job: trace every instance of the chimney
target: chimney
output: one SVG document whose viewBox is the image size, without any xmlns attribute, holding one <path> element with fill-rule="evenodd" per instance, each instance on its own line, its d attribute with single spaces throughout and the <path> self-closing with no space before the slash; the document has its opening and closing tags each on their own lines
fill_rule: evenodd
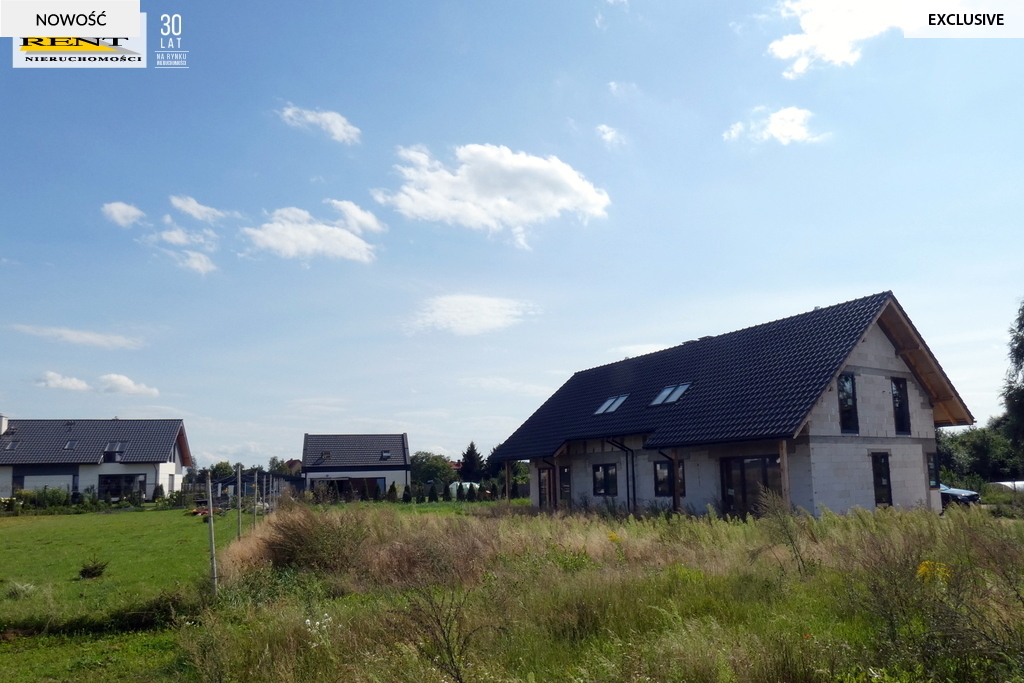
<svg viewBox="0 0 1024 683">
<path fill-rule="evenodd" d="M 0 415 L 0 435 L 3 435 L 7 431 L 8 425 L 8 420 L 6 416 Z"/>
</svg>

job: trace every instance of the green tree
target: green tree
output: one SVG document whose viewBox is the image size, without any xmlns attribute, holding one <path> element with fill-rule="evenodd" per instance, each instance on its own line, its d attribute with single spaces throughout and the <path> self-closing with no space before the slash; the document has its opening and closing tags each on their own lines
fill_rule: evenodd
<svg viewBox="0 0 1024 683">
<path fill-rule="evenodd" d="M 410 458 L 412 482 L 423 484 L 433 482 L 439 487 L 445 486 L 455 479 L 455 473 L 450 460 L 446 456 L 423 451 L 418 451 Z"/>
<path fill-rule="evenodd" d="M 429 490 L 428 499 L 429 502 L 438 502 L 438 495 L 437 490 L 436 483 L 432 483 Z"/>
<path fill-rule="evenodd" d="M 478 497 L 477 492 L 478 487 L 470 485 L 469 484 L 468 489 L 469 489 L 466 495 L 466 502 L 476 502 Z"/>
<path fill-rule="evenodd" d="M 457 489 L 456 494 L 456 500 L 460 502 L 464 501 L 466 496 L 464 484 L 460 482 Z"/>
<path fill-rule="evenodd" d="M 1006 376 L 1002 396 L 1006 412 L 1001 425 L 1002 430 L 1008 438 L 1013 449 L 1019 455 L 1024 452 L 1024 301 L 1022 301 L 1015 321 L 1009 330 L 1010 338 L 1008 346 L 1010 363 Z"/>
<path fill-rule="evenodd" d="M 483 473 L 483 459 L 472 440 L 468 447 L 462 454 L 462 463 L 460 471 L 460 477 L 462 481 L 471 482 L 479 482 Z"/>
<path fill-rule="evenodd" d="M 398 501 L 398 496 L 396 482 L 393 481 L 388 489 L 387 494 L 387 502 L 394 503 Z"/>
<path fill-rule="evenodd" d="M 481 476 L 485 479 L 495 479 L 502 475 L 504 471 L 504 462 L 495 460 L 495 453 L 502 444 L 500 443 L 492 448 L 484 464 Z"/>
<path fill-rule="evenodd" d="M 412 490 L 412 485 L 405 485 L 402 495 L 402 503 L 410 503 L 413 501 Z"/>
<path fill-rule="evenodd" d="M 232 475 L 235 471 L 233 466 L 228 461 L 223 461 L 217 463 L 210 468 L 211 478 L 215 480 L 221 479 Z"/>
<path fill-rule="evenodd" d="M 289 475 L 291 472 L 288 467 L 285 460 L 272 456 L 269 461 L 268 472 L 274 474 Z"/>
<path fill-rule="evenodd" d="M 452 498 L 451 493 L 450 486 L 447 485 L 442 488 L 441 500 L 445 502 L 450 502 Z"/>
<path fill-rule="evenodd" d="M 416 503 L 426 503 L 426 498 L 424 489 L 422 485 L 417 486 L 416 499 Z"/>
</svg>

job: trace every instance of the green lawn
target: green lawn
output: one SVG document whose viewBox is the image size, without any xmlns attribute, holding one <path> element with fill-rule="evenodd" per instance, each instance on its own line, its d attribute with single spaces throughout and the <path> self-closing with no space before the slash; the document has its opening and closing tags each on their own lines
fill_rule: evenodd
<svg viewBox="0 0 1024 683">
<path fill-rule="evenodd" d="M 118 628 L 130 623 L 145 629 L 165 618 L 171 607 L 193 604 L 209 570 L 208 527 L 200 519 L 176 510 L 161 511 L 147 510 L 75 515 L 0 517 L 0 681 L 72 681 L 100 674 L 116 680 L 156 680 L 175 659 L 175 632 L 159 629 L 125 633 L 103 633 L 105 627 Z M 236 521 L 231 514 L 216 519 L 217 545 L 222 547 L 235 537 Z M 92 557 L 109 563 L 102 577 L 85 581 L 77 576 L 82 563 Z"/>
</svg>

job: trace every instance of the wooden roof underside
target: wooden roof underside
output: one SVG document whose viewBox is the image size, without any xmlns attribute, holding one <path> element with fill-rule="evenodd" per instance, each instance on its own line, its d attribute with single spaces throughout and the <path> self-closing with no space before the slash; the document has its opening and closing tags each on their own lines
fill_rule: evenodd
<svg viewBox="0 0 1024 683">
<path fill-rule="evenodd" d="M 929 396 L 934 408 L 934 422 L 936 427 L 972 425 L 975 421 L 973 416 L 917 330 L 896 300 L 892 298 L 879 315 L 878 325 L 894 345 L 897 353 L 908 365 L 918 382 Z"/>
</svg>

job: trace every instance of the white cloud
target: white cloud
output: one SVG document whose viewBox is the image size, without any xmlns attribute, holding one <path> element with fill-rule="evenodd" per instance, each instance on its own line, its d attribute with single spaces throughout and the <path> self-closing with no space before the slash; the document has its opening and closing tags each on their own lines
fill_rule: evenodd
<svg viewBox="0 0 1024 683">
<path fill-rule="evenodd" d="M 609 149 L 613 149 L 622 145 L 625 143 L 625 137 L 616 129 L 604 124 L 596 126 L 596 131 L 598 135 Z"/>
<path fill-rule="evenodd" d="M 379 203 L 393 206 L 407 218 L 442 222 L 495 232 L 510 228 L 515 236 L 517 245 L 526 247 L 524 228 L 530 224 L 558 217 L 563 212 L 573 212 L 583 219 L 606 216 L 605 209 L 610 202 L 607 192 L 595 187 L 567 164 L 553 156 L 543 158 L 489 144 L 471 144 L 455 148 L 458 168 L 450 170 L 432 157 L 425 147 L 399 148 L 399 157 L 408 164 L 395 166 L 406 182 L 397 192 L 390 194 L 382 190 L 374 190 L 372 194 Z"/>
<path fill-rule="evenodd" d="M 540 397 L 550 396 L 554 390 L 549 387 L 525 383 L 501 377 L 476 377 L 474 378 L 464 378 L 459 381 L 463 386 L 502 393 L 509 393 Z"/>
<path fill-rule="evenodd" d="M 198 220 L 210 223 L 214 222 L 229 215 L 238 216 L 237 212 L 227 212 L 203 205 L 192 197 L 188 196 L 171 196 L 170 201 L 173 207 L 182 212 Z"/>
<path fill-rule="evenodd" d="M 608 85 L 609 92 L 615 97 L 624 99 L 631 98 L 638 96 L 640 93 L 638 86 L 634 83 L 630 82 L 622 82 L 610 81 Z"/>
<path fill-rule="evenodd" d="M 386 225 L 379 221 L 373 213 L 363 209 L 351 201 L 328 199 L 324 202 L 331 205 L 342 214 L 343 218 L 335 224 L 339 227 L 343 227 L 353 233 L 359 235 L 365 231 L 370 232 L 382 232 L 386 230 Z"/>
<path fill-rule="evenodd" d="M 745 129 L 744 123 L 736 122 L 727 130 L 723 134 L 723 139 L 729 141 L 736 140 L 741 136 Z"/>
<path fill-rule="evenodd" d="M 86 391 L 91 388 L 85 381 L 72 377 L 67 377 L 51 371 L 44 372 L 42 379 L 37 382 L 38 385 L 43 387 L 61 389 L 75 391 Z"/>
<path fill-rule="evenodd" d="M 321 128 L 335 141 L 345 144 L 353 144 L 359 142 L 361 131 L 340 114 L 332 111 L 308 110 L 302 109 L 289 103 L 279 114 L 280 118 L 287 124 L 293 127 L 307 128 L 314 126 Z"/>
<path fill-rule="evenodd" d="M 101 391 L 109 393 L 115 393 L 133 395 L 158 396 L 159 392 L 156 388 L 152 388 L 140 383 L 136 383 L 126 376 L 119 374 L 108 374 L 100 377 Z"/>
<path fill-rule="evenodd" d="M 786 0 L 777 6 L 782 17 L 796 17 L 799 21 L 802 33 L 788 35 L 769 44 L 769 52 L 777 58 L 791 61 L 783 76 L 792 79 L 802 75 L 817 61 L 835 65 L 852 65 L 861 58 L 860 43 L 894 28 L 901 28 L 907 14 L 902 3 L 894 3 L 890 0 Z"/>
<path fill-rule="evenodd" d="M 268 222 L 257 228 L 245 228 L 241 231 L 250 239 L 256 248 L 269 250 L 285 258 L 310 257 L 320 255 L 354 260 L 367 263 L 374 259 L 373 247 L 347 229 L 319 221 L 303 209 L 288 207 L 273 211 Z"/>
<path fill-rule="evenodd" d="M 473 295 L 447 295 L 432 298 L 426 301 L 410 326 L 413 331 L 434 329 L 451 332 L 458 335 L 468 336 L 503 329 L 521 322 L 524 316 L 536 312 L 535 308 L 527 302 L 517 300 Z"/>
<path fill-rule="evenodd" d="M 170 228 L 147 237 L 147 241 L 152 242 L 161 241 L 176 246 L 186 246 L 195 245 L 209 252 L 217 251 L 218 234 L 209 228 L 198 231 L 190 231 L 175 224 L 169 215 L 164 215 L 163 222 Z"/>
<path fill-rule="evenodd" d="M 738 140 L 746 130 L 748 138 L 756 142 L 765 142 L 773 139 L 786 146 L 792 142 L 807 143 L 816 143 L 827 139 L 830 134 L 811 134 L 808 124 L 813 114 L 808 110 L 792 107 L 783 108 L 766 116 L 764 107 L 759 107 L 754 110 L 757 117 L 752 119 L 747 126 L 740 122 L 735 123 L 723 133 L 723 139 L 727 141 Z"/>
<path fill-rule="evenodd" d="M 172 253 L 180 267 L 190 269 L 204 275 L 217 269 L 217 267 L 207 255 L 202 253 L 189 250 L 185 250 L 181 253 Z"/>
<path fill-rule="evenodd" d="M 71 343 L 99 347 L 109 349 L 137 349 L 143 346 L 143 340 L 136 338 L 132 338 L 114 334 L 109 334 L 55 327 L 47 327 L 19 324 L 15 324 L 10 327 L 22 333 L 54 339 Z"/>
<path fill-rule="evenodd" d="M 102 205 L 101 210 L 105 217 L 109 220 L 123 227 L 128 227 L 145 217 L 145 213 L 133 205 L 121 202 L 113 202 Z"/>
</svg>

